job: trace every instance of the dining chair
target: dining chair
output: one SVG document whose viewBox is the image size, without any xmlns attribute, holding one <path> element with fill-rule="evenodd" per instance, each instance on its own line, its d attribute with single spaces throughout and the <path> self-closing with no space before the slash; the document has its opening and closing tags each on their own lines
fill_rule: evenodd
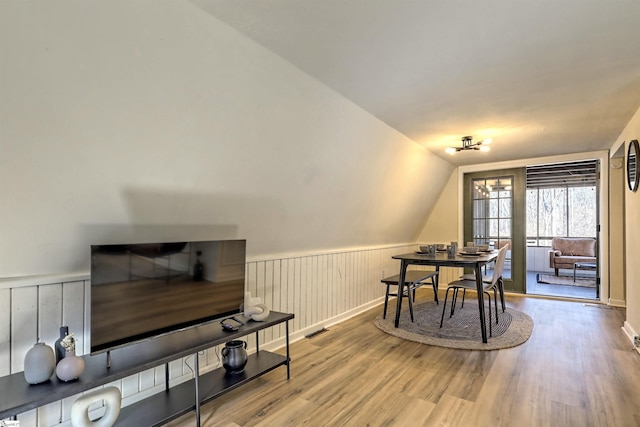
<svg viewBox="0 0 640 427">
<path fill-rule="evenodd" d="M 504 260 L 502 264 L 501 274 L 493 288 L 494 294 L 494 300 L 496 299 L 495 296 L 496 291 L 499 293 L 501 302 L 502 312 L 504 313 L 506 309 L 505 299 L 504 294 L 504 283 L 502 274 L 504 271 L 504 265 L 506 261 L 508 246 L 504 246 L 499 250 L 505 249 Z M 472 273 L 464 274 L 460 276 L 460 280 L 470 280 L 475 281 L 475 271 Z M 482 279 L 484 283 L 491 283 L 493 280 L 493 275 L 483 275 Z M 463 308 L 465 293 L 466 290 L 463 290 L 463 297 L 462 306 Z M 494 263 L 495 264 L 497 263 L 497 259 Z M 495 265 L 494 268 L 495 271 Z"/>
<path fill-rule="evenodd" d="M 428 279 L 430 279 L 434 294 L 434 299 L 437 305 L 439 304 L 438 295 L 438 284 L 435 279 L 438 274 L 438 271 L 422 270 L 407 270 L 405 276 L 405 287 L 402 297 L 406 297 L 409 301 L 409 305 L 411 321 L 414 322 L 413 307 L 413 303 L 415 299 L 416 289 L 425 284 Z M 394 296 L 398 297 L 398 292 L 392 294 L 390 291 L 390 286 L 398 286 L 399 279 L 399 275 L 394 275 L 381 280 L 382 283 L 386 285 L 386 289 L 383 315 L 383 319 L 386 319 L 389 297 Z"/>
<path fill-rule="evenodd" d="M 507 248 L 503 247 L 499 251 L 490 280 L 485 281 L 485 277 L 483 277 L 483 292 L 488 296 L 489 312 L 489 327 L 490 337 L 492 334 L 491 294 L 489 293 L 490 289 L 494 291 L 495 312 L 496 316 L 496 323 L 498 323 L 497 290 L 500 286 L 506 255 Z M 450 311 L 450 319 L 454 314 L 459 290 L 463 289 L 463 305 L 465 295 L 467 290 L 477 291 L 477 287 L 475 275 L 470 279 L 462 279 L 449 283 L 446 290 L 441 319 L 440 327 L 443 326 L 444 315 L 446 310 L 446 306 L 450 289 L 452 292 L 452 299 Z"/>
</svg>

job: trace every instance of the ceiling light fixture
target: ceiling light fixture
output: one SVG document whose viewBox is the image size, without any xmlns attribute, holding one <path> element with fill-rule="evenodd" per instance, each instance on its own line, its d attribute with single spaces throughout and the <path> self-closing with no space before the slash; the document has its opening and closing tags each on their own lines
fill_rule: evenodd
<svg viewBox="0 0 640 427">
<path fill-rule="evenodd" d="M 462 147 L 448 147 L 445 152 L 452 155 L 459 151 L 474 150 L 485 151 L 489 151 L 490 147 L 487 145 L 491 143 L 491 139 L 487 139 L 474 143 L 473 142 L 473 136 L 463 136 L 461 142 L 462 140 Z"/>
</svg>

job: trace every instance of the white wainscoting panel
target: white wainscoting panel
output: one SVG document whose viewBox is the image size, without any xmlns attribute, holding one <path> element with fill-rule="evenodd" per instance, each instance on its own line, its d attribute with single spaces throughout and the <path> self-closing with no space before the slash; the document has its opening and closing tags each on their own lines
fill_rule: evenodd
<svg viewBox="0 0 640 427">
<path fill-rule="evenodd" d="M 368 248 L 250 260 L 246 264 L 246 290 L 273 310 L 294 313 L 296 318 L 290 323 L 290 335 L 292 341 L 341 321 L 382 302 L 385 288 L 380 282 L 383 277 L 398 274 L 400 262 L 392 259 L 392 255 L 416 251 L 415 243 L 375 248 Z M 88 313 L 90 284 L 88 275 L 69 274 L 68 277 L 58 275 L 49 277 L 6 279 L 0 280 L 0 376 L 22 371 L 25 353 L 39 339 L 52 347 L 59 335 L 59 326 L 66 325 L 77 340 L 77 354 L 86 354 L 89 349 Z M 124 406 L 164 389 L 164 365 L 112 383 L 122 390 Z M 17 416 L 21 427 L 45 427 L 60 424 L 69 425 L 70 409 L 77 396 L 73 396 Z M 193 377 L 193 355 L 169 363 L 170 385 L 176 385 Z M 285 324 L 259 332 L 260 347 L 277 348 L 284 345 Z M 220 346 L 199 353 L 200 370 L 204 372 L 220 366 Z M 460 269 L 442 268 L 440 282 L 445 284 L 459 277 Z M 255 338 L 247 335 L 249 351 L 255 351 Z M 90 408 L 99 413 L 100 403 Z"/>
<path fill-rule="evenodd" d="M 527 271 L 544 272 L 550 273 L 554 271 L 549 265 L 549 255 L 550 247 L 527 247 L 526 253 L 527 255 Z"/>
<path fill-rule="evenodd" d="M 0 289 L 0 376 L 10 375 L 11 371 L 11 289 Z"/>
</svg>

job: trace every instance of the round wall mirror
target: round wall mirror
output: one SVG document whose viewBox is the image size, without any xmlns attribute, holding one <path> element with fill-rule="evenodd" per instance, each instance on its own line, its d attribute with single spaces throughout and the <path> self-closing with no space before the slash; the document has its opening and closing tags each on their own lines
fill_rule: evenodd
<svg viewBox="0 0 640 427">
<path fill-rule="evenodd" d="M 638 140 L 632 140 L 629 144 L 627 156 L 626 171 L 627 169 L 627 180 L 629 189 L 634 192 L 638 189 L 639 177 L 638 175 L 639 171 L 638 165 L 640 153 L 640 149 Z"/>
</svg>

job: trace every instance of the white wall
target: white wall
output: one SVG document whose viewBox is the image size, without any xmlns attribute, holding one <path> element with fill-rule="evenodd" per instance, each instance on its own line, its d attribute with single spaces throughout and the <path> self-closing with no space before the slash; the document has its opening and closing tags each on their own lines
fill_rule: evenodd
<svg viewBox="0 0 640 427">
<path fill-rule="evenodd" d="M 455 241 L 459 238 L 460 232 L 458 228 L 458 219 L 459 211 L 457 191 L 458 187 L 458 175 L 457 170 L 452 172 L 435 205 L 418 238 L 418 241 L 424 243 L 447 243 Z"/>
<path fill-rule="evenodd" d="M 624 199 L 626 183 L 626 173 L 624 168 L 610 168 L 610 245 L 610 255 L 609 259 L 610 269 L 610 293 L 609 304 L 617 306 L 626 306 L 625 285 L 625 265 L 624 236 L 625 229 L 624 212 Z"/>
<path fill-rule="evenodd" d="M 3 64 L 0 85 L 0 277 L 88 271 L 90 243 L 227 238 L 247 238 L 250 258 L 276 254 L 314 253 L 329 250 L 414 242 L 453 167 L 276 56 L 185 1 L 36 1 L 0 2 L 0 56 Z"/>
<path fill-rule="evenodd" d="M 640 264 L 637 260 L 640 252 L 640 228 L 636 225 L 640 215 L 640 192 L 631 192 L 626 185 L 626 173 L 625 175 L 625 198 L 624 202 L 625 210 L 625 225 L 624 229 L 625 249 L 626 313 L 625 331 L 632 337 L 640 334 Z M 615 153 L 620 147 L 624 147 L 625 161 L 629 141 L 636 139 L 640 140 L 640 109 L 635 113 L 610 150 Z"/>
<path fill-rule="evenodd" d="M 459 176 L 458 177 L 457 169 L 452 172 L 433 209 L 418 237 L 418 242 L 423 244 L 434 243 L 443 243 L 447 244 L 453 241 L 463 242 L 462 241 L 458 218 L 461 213 L 461 207 L 459 206 L 457 193 Z M 439 278 L 440 283 L 446 283 L 458 279 L 463 269 L 455 268 L 441 268 Z"/>
<path fill-rule="evenodd" d="M 554 269 L 550 267 L 549 255 L 550 247 L 526 247 L 526 263 L 527 271 L 554 273 Z"/>
</svg>

